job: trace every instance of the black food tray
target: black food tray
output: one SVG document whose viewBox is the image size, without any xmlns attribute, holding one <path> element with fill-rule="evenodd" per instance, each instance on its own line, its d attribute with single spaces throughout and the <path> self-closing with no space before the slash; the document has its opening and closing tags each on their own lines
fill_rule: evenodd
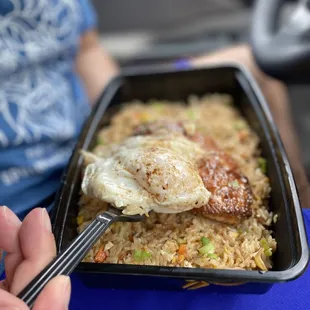
<svg viewBox="0 0 310 310">
<path fill-rule="evenodd" d="M 180 70 L 165 67 L 156 69 L 146 68 L 137 72 L 129 72 L 113 80 L 104 91 L 100 99 L 88 119 L 80 136 L 66 171 L 63 177 L 61 188 L 57 196 L 54 214 L 53 229 L 57 244 L 58 251 L 62 251 L 76 235 L 79 193 L 81 182 L 81 169 L 83 160 L 79 152 L 80 149 L 89 150 L 94 146 L 96 134 L 101 127 L 108 124 L 110 119 L 119 109 L 122 103 L 137 99 L 143 101 L 153 99 L 177 101 L 186 101 L 189 95 L 194 94 L 200 96 L 210 93 L 226 93 L 232 96 L 235 104 L 260 138 L 262 153 L 268 162 L 268 175 L 270 179 L 272 190 L 270 200 L 270 209 L 279 215 L 278 220 L 273 226 L 274 234 L 278 244 L 277 250 L 273 256 L 274 268 L 269 272 L 252 271 L 146 266 L 108 264 L 80 263 L 75 272 L 82 272 L 82 279 L 86 281 L 88 285 L 112 287 L 171 289 L 179 289 L 190 280 L 200 281 L 204 284 L 209 283 L 222 284 L 226 286 L 207 286 L 205 290 L 214 291 L 264 293 L 274 283 L 292 280 L 300 276 L 306 269 L 309 257 L 307 241 L 299 199 L 295 184 L 287 157 L 269 109 L 253 78 L 243 67 L 227 64 L 196 69 Z M 231 285 L 245 283 L 236 287 Z"/>
</svg>

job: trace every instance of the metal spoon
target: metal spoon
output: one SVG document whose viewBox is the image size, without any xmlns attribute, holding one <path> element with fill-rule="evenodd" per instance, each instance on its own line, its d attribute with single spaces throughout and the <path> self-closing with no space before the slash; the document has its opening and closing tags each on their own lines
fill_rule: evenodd
<svg viewBox="0 0 310 310">
<path fill-rule="evenodd" d="M 122 214 L 121 210 L 111 207 L 108 210 L 98 215 L 76 238 L 68 247 L 65 251 L 57 255 L 53 261 L 46 266 L 18 295 L 17 297 L 24 301 L 31 309 L 37 297 L 49 281 L 53 278 L 59 275 L 69 275 L 82 260 L 91 248 L 112 223 L 117 221 L 128 222 L 137 222 L 143 220 L 144 216 L 137 215 L 131 216 Z"/>
</svg>

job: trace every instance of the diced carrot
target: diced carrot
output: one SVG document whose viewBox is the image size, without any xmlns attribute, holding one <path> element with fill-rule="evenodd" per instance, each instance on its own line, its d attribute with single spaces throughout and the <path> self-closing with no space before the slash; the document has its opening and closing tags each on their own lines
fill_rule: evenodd
<svg viewBox="0 0 310 310">
<path fill-rule="evenodd" d="M 185 255 L 186 253 L 186 244 L 182 244 L 179 246 L 178 253 L 180 255 Z"/>
<path fill-rule="evenodd" d="M 243 154 L 242 152 L 241 157 L 245 159 L 248 157 L 248 154 L 244 153 Z"/>
<path fill-rule="evenodd" d="M 247 139 L 249 135 L 247 131 L 240 131 L 238 135 L 239 135 L 239 139 L 242 143 L 243 142 Z"/>
<path fill-rule="evenodd" d="M 97 263 L 102 263 L 106 260 L 107 256 L 107 253 L 105 252 L 103 247 L 101 247 L 96 254 L 94 260 Z"/>
</svg>

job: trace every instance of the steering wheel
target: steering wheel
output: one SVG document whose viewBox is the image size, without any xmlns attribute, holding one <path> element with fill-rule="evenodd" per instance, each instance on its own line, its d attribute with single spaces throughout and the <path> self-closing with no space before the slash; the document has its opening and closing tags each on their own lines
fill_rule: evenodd
<svg viewBox="0 0 310 310">
<path fill-rule="evenodd" d="M 269 75 L 289 83 L 310 83 L 310 0 L 299 0 L 296 7 L 290 15 L 288 20 L 284 21 L 280 26 L 280 13 L 283 6 L 287 1 L 283 0 L 257 0 L 255 5 L 251 36 L 251 43 L 255 59 L 262 70 Z"/>
</svg>

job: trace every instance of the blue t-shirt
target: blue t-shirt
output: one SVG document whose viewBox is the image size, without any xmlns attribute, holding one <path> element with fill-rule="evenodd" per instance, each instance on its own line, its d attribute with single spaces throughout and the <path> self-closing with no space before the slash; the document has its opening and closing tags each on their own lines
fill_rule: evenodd
<svg viewBox="0 0 310 310">
<path fill-rule="evenodd" d="M 87 0 L 0 0 L 0 205 L 6 205 L 21 217 L 38 204 L 57 190 L 62 170 L 70 157 L 76 138 L 90 109 L 89 102 L 82 84 L 75 70 L 75 60 L 81 35 L 95 26 L 95 14 Z"/>
</svg>

